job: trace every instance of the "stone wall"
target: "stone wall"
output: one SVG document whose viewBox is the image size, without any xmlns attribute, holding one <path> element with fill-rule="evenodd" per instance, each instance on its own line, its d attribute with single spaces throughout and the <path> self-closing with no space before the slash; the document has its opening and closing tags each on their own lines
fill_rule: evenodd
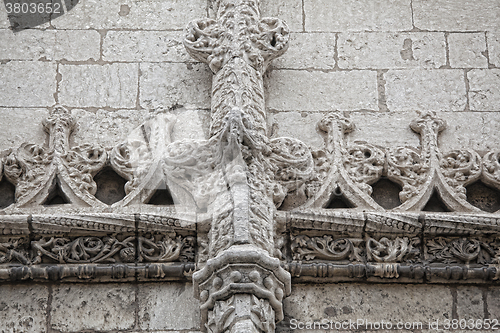
<svg viewBox="0 0 500 333">
<path fill-rule="evenodd" d="M 192 297 L 192 284 L 186 283 L 101 284 L 3 284 L 0 288 L 2 299 L 0 303 L 0 332 L 53 332 L 156 332 L 198 332 L 200 328 L 198 302 Z M 300 325 L 304 327 L 300 332 L 315 332 L 337 331 L 334 329 L 305 330 L 307 323 L 354 322 L 365 320 L 356 330 L 365 332 L 367 323 L 391 322 L 395 327 L 399 322 L 415 324 L 411 329 L 394 330 L 400 332 L 435 332 L 429 325 L 438 321 L 441 327 L 449 319 L 477 320 L 486 318 L 495 319 L 500 313 L 500 293 L 498 288 L 464 285 L 445 286 L 441 285 L 388 284 L 295 284 L 292 288 L 292 295 L 284 301 L 286 319 L 278 325 L 277 332 L 290 332 Z M 340 329 L 339 331 L 352 331 L 352 329 Z M 421 322 L 421 328 L 416 327 Z"/>
<path fill-rule="evenodd" d="M 324 144 L 316 125 L 325 114 L 336 110 L 348 113 L 357 128 L 347 136 L 348 143 L 359 140 L 386 147 L 419 146 L 419 138 L 408 125 L 421 112 L 433 111 L 449 125 L 438 138 L 442 151 L 471 147 L 480 153 L 500 147 L 500 7 L 497 0 L 261 0 L 262 16 L 276 16 L 287 22 L 292 34 L 288 52 L 272 63 L 265 77 L 266 101 L 269 134 L 273 137 L 294 137 L 317 149 Z M 41 123 L 56 104 L 68 108 L 78 124 L 72 140 L 74 144 L 95 143 L 111 147 L 121 142 L 131 131 L 153 115 L 172 112 L 179 118 L 173 130 L 173 140 L 208 138 L 212 73 L 207 66 L 192 59 L 181 44 L 188 21 L 214 15 L 207 0 L 81 0 L 72 10 L 48 23 L 15 33 L 10 30 L 5 8 L 0 6 L 0 148 L 3 154 L 24 142 L 43 143 L 46 139 Z M 149 283 L 1 283 L 0 288 L 0 332 L 130 332 L 200 331 L 199 302 L 193 298 L 193 286 L 188 282 L 165 282 Z M 442 326 L 445 319 L 500 319 L 500 290 L 498 286 L 453 284 L 376 284 L 360 283 L 319 284 L 294 282 L 291 296 L 284 301 L 285 321 L 278 325 L 277 332 L 288 332 L 291 321 L 310 322 L 321 320 L 420 321 L 424 324 L 438 320 Z M 430 327 L 421 329 L 405 331 L 428 332 Z"/>
</svg>

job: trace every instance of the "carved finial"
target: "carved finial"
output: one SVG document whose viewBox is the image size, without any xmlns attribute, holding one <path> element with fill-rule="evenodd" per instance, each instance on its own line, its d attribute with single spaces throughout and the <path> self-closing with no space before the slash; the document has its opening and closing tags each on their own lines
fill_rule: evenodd
<svg viewBox="0 0 500 333">
<path fill-rule="evenodd" d="M 437 134 L 446 128 L 446 122 L 442 119 L 437 116 L 435 112 L 426 112 L 421 114 L 419 118 L 414 119 L 410 124 L 411 129 L 417 133 L 423 134 L 425 129 L 432 132 Z"/>
<path fill-rule="evenodd" d="M 267 18 L 259 19 L 258 0 L 224 0 L 214 2 L 214 8 L 217 13 L 218 20 L 204 19 L 190 22 L 186 30 L 186 36 L 184 40 L 184 44 L 188 52 L 196 59 L 208 64 L 212 71 L 216 73 L 226 64 L 235 58 L 241 58 L 260 73 L 264 73 L 270 61 L 283 54 L 288 47 L 289 29 L 284 22 L 276 18 Z"/>
<path fill-rule="evenodd" d="M 75 120 L 67 109 L 59 105 L 51 111 L 49 117 L 43 121 L 43 125 L 45 130 L 49 135 L 49 147 L 53 149 L 59 153 L 63 153 L 69 149 L 69 137 L 71 133 L 75 128 L 76 124 Z"/>
</svg>

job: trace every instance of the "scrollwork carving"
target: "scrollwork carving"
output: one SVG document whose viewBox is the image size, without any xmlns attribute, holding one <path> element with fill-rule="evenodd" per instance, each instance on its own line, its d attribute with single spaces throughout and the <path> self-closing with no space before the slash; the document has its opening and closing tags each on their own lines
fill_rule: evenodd
<svg viewBox="0 0 500 333">
<path fill-rule="evenodd" d="M 450 240 L 440 237 L 427 241 L 426 248 L 428 256 L 427 260 L 431 263 L 442 263 L 446 264 L 455 263 L 463 263 L 467 264 L 472 263 L 478 263 L 482 264 L 491 263 L 496 254 L 495 252 L 488 244 L 475 239 L 462 238 Z"/>
<path fill-rule="evenodd" d="M 447 182 L 461 199 L 465 200 L 467 199 L 465 185 L 469 184 L 478 179 L 481 175 L 481 157 L 475 151 L 469 150 L 455 150 L 445 154 L 441 157 L 440 164 L 441 170 Z"/>
<path fill-rule="evenodd" d="M 291 246 L 294 260 L 305 260 L 307 261 L 315 259 L 331 260 L 334 261 L 347 260 L 350 258 L 359 258 L 359 250 L 355 248 L 351 240 L 342 238 L 335 240 L 332 236 L 326 235 L 322 237 L 309 237 L 304 235 L 300 235 L 293 238 Z"/>
<path fill-rule="evenodd" d="M 366 252 L 368 261 L 372 261 L 381 263 L 410 262 L 421 253 L 418 247 L 420 242 L 419 238 L 410 239 L 407 237 L 398 237 L 392 240 L 383 236 L 380 240 L 376 240 L 370 237 L 366 242 Z"/>
<path fill-rule="evenodd" d="M 68 263 L 112 263 L 121 262 L 126 263 L 137 262 L 169 262 L 180 261 L 182 262 L 194 260 L 194 238 L 190 236 L 184 237 L 172 235 L 161 236 L 157 235 L 149 238 L 132 236 L 124 237 L 120 241 L 117 236 L 91 237 L 78 237 L 73 239 L 65 237 L 45 237 L 30 243 L 35 253 L 35 255 L 31 261 L 32 265 L 42 263 L 44 258 L 50 259 L 61 264 Z"/>
<path fill-rule="evenodd" d="M 385 153 L 380 149 L 372 145 L 365 143 L 359 143 L 347 147 L 345 156 L 344 165 L 350 178 L 365 192 L 370 196 L 372 192 L 372 189 L 370 185 L 377 181 L 382 175 L 385 163 Z"/>
</svg>

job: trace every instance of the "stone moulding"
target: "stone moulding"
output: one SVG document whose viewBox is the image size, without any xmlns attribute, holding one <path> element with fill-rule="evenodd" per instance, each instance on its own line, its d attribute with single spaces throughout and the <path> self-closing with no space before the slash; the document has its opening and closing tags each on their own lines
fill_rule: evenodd
<svg viewBox="0 0 500 333">
<path fill-rule="evenodd" d="M 225 254 L 225 261 L 209 259 L 208 266 L 200 256 L 206 245 L 199 241 L 203 231 L 192 224 L 185 225 L 179 218 L 151 214 L 121 215 L 117 214 L 69 215 L 0 215 L 0 281 L 34 280 L 39 281 L 129 281 L 158 279 L 163 280 L 189 280 L 196 267 L 207 267 L 194 275 L 195 288 L 205 288 L 207 281 L 215 278 L 214 271 L 219 265 L 222 276 L 224 262 L 240 272 L 242 282 L 254 270 L 263 278 L 269 275 L 283 276 L 279 266 L 291 274 L 293 281 L 346 281 L 434 283 L 500 283 L 500 217 L 487 214 L 364 212 L 348 210 L 311 210 L 287 212 L 278 211 L 274 219 L 283 225 L 281 260 L 265 257 L 259 259 L 260 251 L 255 250 L 255 260 L 244 263 L 230 263 L 230 254 Z M 275 282 L 285 291 L 287 287 L 281 282 Z"/>
</svg>

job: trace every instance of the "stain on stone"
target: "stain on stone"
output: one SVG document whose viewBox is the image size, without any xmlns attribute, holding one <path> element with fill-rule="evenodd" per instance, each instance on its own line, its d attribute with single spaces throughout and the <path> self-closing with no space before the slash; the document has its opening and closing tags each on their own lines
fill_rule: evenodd
<svg viewBox="0 0 500 333">
<path fill-rule="evenodd" d="M 415 60 L 414 56 L 413 55 L 413 48 L 412 41 L 410 38 L 406 38 L 404 41 L 403 45 L 403 49 L 404 50 L 400 51 L 401 58 L 404 60 Z"/>
<path fill-rule="evenodd" d="M 343 306 L 342 309 L 343 314 L 349 314 L 353 313 L 353 311 L 351 307 L 347 306 Z"/>
<path fill-rule="evenodd" d="M 177 295 L 178 297 L 182 295 L 182 292 L 183 294 L 186 288 L 184 284 L 182 284 L 178 289 Z"/>
<path fill-rule="evenodd" d="M 11 183 L 4 177 L 0 182 L 0 209 L 7 207 L 15 202 L 15 186 Z"/>
<path fill-rule="evenodd" d="M 329 316 L 330 317 L 336 317 L 337 315 L 337 309 L 336 309 L 333 307 L 326 307 L 324 311 L 325 315 Z"/>
<path fill-rule="evenodd" d="M 486 185 L 483 182 L 479 181 L 465 187 L 466 189 L 467 201 L 472 205 L 484 211 L 492 213 L 500 209 L 500 191 Z"/>
<path fill-rule="evenodd" d="M 95 196 L 97 199 L 109 205 L 110 205 L 124 198 L 125 196 L 125 192 L 124 187 L 126 182 L 127 181 L 120 176 L 111 168 L 107 167 L 98 173 L 94 178 L 97 185 L 97 190 Z"/>
<path fill-rule="evenodd" d="M 4 310 L 8 309 L 8 305 L 4 302 L 1 302 L 0 305 L 0 311 L 4 311 Z"/>
<path fill-rule="evenodd" d="M 130 12 L 130 7 L 127 5 L 121 5 L 120 10 L 118 14 L 121 16 L 127 16 Z"/>
</svg>

